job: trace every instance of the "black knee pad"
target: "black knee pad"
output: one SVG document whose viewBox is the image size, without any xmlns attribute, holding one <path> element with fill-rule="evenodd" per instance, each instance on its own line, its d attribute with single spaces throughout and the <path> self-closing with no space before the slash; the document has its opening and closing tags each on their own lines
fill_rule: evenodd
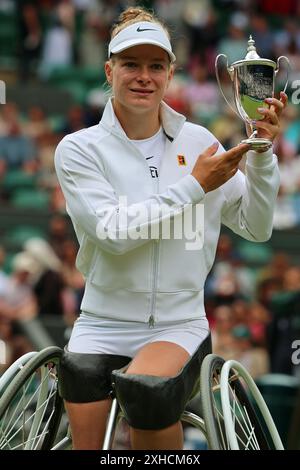
<svg viewBox="0 0 300 470">
<path fill-rule="evenodd" d="M 211 338 L 209 334 L 207 337 L 177 375 L 173 377 L 160 377 L 147 375 L 129 374 L 124 373 L 124 370 L 114 370 L 112 373 L 113 388 L 121 408 L 128 423 L 134 428 L 146 430 L 157 430 L 165 428 L 179 421 L 187 403 L 199 384 L 200 372 L 200 368 L 204 357 L 211 352 Z"/>
<path fill-rule="evenodd" d="M 66 400 L 75 403 L 83 403 L 97 401 L 105 399 L 109 397 L 112 391 L 111 376 L 111 372 L 116 368 L 123 367 L 131 361 L 130 357 L 107 354 L 101 354 L 79 353 L 69 352 L 65 347 L 59 367 L 59 394 Z"/>
</svg>

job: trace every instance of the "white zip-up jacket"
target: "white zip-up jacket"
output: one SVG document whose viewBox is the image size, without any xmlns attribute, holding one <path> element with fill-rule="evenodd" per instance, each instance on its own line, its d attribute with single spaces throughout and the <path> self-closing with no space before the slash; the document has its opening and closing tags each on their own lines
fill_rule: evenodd
<svg viewBox="0 0 300 470">
<path fill-rule="evenodd" d="M 159 178 L 152 179 L 146 159 L 117 124 L 111 100 L 106 105 L 100 124 L 65 136 L 58 146 L 55 155 L 55 164 L 57 173 L 80 246 L 76 263 L 77 267 L 85 276 L 86 286 L 81 308 L 87 312 L 111 319 L 154 323 L 195 319 L 205 315 L 203 299 L 204 284 L 214 260 L 221 222 L 248 240 L 262 242 L 270 238 L 272 232 L 273 212 L 279 185 L 279 175 L 277 159 L 270 150 L 261 154 L 251 151 L 247 153 L 246 175 L 239 171 L 228 181 L 217 189 L 206 194 L 191 172 L 199 155 L 217 140 L 210 132 L 201 126 L 186 122 L 185 117 L 177 113 L 165 104 L 161 103 L 161 122 L 167 138 L 165 152 L 162 157 Z M 157 239 L 158 230 L 168 219 L 174 225 L 176 220 L 189 212 L 194 215 L 200 203 L 204 208 L 204 227 L 197 227 L 204 242 L 198 249 L 187 249 L 187 239 L 165 239 L 161 236 Z M 149 228 L 149 239 L 144 239 L 130 235 Z M 160 212 L 150 210 L 154 205 L 163 206 L 164 210 Z M 120 196 L 127 196 L 127 205 L 120 201 Z M 220 144 L 218 153 L 225 151 Z"/>
</svg>

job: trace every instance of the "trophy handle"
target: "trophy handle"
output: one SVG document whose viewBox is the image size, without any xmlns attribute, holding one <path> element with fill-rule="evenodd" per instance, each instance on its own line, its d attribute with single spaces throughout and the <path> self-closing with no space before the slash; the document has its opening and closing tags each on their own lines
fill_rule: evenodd
<svg viewBox="0 0 300 470">
<path fill-rule="evenodd" d="M 224 57 L 226 60 L 226 68 L 231 80 L 233 80 L 233 69 L 231 66 L 229 69 L 228 64 L 228 59 L 226 55 L 224 54 L 220 54 L 216 57 L 215 64 L 215 71 L 218 85 L 222 95 L 224 99 L 228 105 L 240 119 L 240 115 L 227 99 L 224 93 L 219 75 L 219 61 L 221 57 Z"/>
<path fill-rule="evenodd" d="M 280 60 L 285 60 L 288 66 L 286 69 L 286 74 L 287 76 L 285 85 L 283 91 L 285 94 L 289 79 L 289 72 L 290 68 L 291 68 L 289 59 L 285 56 L 280 56 L 277 60 L 277 65 L 275 71 L 275 79 L 280 69 Z"/>
</svg>

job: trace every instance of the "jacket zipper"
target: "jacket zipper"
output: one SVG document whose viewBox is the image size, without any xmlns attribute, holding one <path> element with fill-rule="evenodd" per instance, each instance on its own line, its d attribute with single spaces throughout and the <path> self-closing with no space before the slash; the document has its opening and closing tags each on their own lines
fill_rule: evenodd
<svg viewBox="0 0 300 470">
<path fill-rule="evenodd" d="M 153 328 L 154 327 L 155 319 L 154 321 L 154 316 L 151 314 L 149 318 L 149 323 L 148 321 L 149 327 L 149 328 Z"/>
<path fill-rule="evenodd" d="M 155 317 L 156 295 L 157 284 L 158 264 L 159 243 L 154 242 L 153 253 L 153 265 L 152 274 L 153 272 L 152 285 L 151 301 L 150 316 L 148 321 L 149 327 L 149 328 L 153 328 L 155 324 Z"/>
<path fill-rule="evenodd" d="M 150 307 L 150 315 L 148 321 L 149 328 L 153 328 L 155 324 L 155 315 L 156 301 L 157 287 L 158 267 L 159 255 L 160 241 L 158 238 L 158 242 L 154 242 L 153 253 L 153 267 L 152 290 Z M 159 191 L 159 176 L 156 181 L 155 189 L 157 194 Z M 162 157 L 159 173 L 160 174 L 163 161 Z M 167 150 L 168 141 L 166 143 L 165 154 Z"/>
<path fill-rule="evenodd" d="M 159 248 L 160 242 L 158 239 L 158 242 L 154 241 L 153 244 L 153 267 L 152 271 L 153 275 L 152 280 L 152 291 L 151 295 L 150 312 L 150 316 L 148 321 L 149 327 L 149 328 L 153 328 L 155 324 L 155 316 L 156 298 L 157 282 L 158 270 Z M 156 193 L 158 193 L 159 187 L 159 178 L 157 178 L 155 186 Z"/>
</svg>

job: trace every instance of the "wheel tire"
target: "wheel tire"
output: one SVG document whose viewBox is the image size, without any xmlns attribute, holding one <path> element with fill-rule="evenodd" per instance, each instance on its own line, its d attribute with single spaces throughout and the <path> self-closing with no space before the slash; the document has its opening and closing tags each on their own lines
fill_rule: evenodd
<svg viewBox="0 0 300 470">
<path fill-rule="evenodd" d="M 204 359 L 202 363 L 200 377 L 200 395 L 201 399 L 203 416 L 205 424 L 207 440 L 210 449 L 217 450 L 225 449 L 224 441 L 222 441 L 222 434 L 220 430 L 222 423 L 218 423 L 218 418 L 216 415 L 215 400 L 212 389 L 215 380 L 215 386 L 219 382 L 219 378 L 221 373 L 221 369 L 225 361 L 220 357 L 213 354 L 209 354 Z M 223 431 L 225 435 L 225 428 L 223 430 Z"/>
<path fill-rule="evenodd" d="M 7 409 L 15 398 L 20 390 L 26 382 L 38 369 L 51 363 L 54 363 L 57 368 L 61 359 L 62 351 L 60 348 L 53 346 L 50 347 L 46 348 L 35 355 L 20 371 L 8 386 L 0 400 L 0 421 L 4 416 Z M 55 439 L 60 422 L 63 409 L 63 401 L 58 392 L 57 387 L 56 390 L 53 403 L 54 411 L 48 425 L 48 432 L 43 440 L 41 447 L 41 450 L 47 450 L 51 449 Z"/>
</svg>

